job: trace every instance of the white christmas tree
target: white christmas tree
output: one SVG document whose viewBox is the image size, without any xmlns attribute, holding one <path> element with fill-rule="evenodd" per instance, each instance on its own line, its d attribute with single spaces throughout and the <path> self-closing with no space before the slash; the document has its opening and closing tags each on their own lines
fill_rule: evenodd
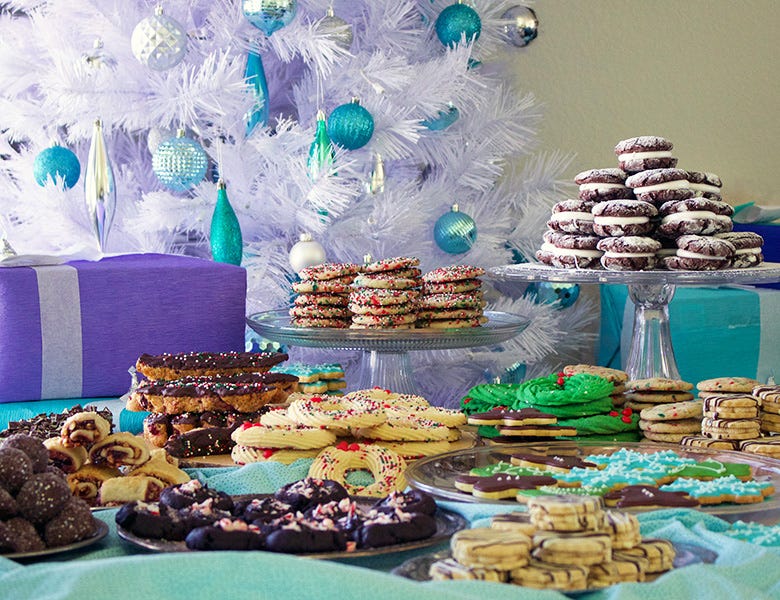
<svg viewBox="0 0 780 600">
<path fill-rule="evenodd" d="M 560 180 L 571 159 L 561 154 L 534 155 L 535 131 L 543 115 L 531 94 L 513 89 L 504 81 L 508 62 L 527 59 L 513 15 L 527 9 L 505 0 L 478 0 L 452 8 L 453 0 L 169 0 L 158 5 L 148 0 L 16 0 L 0 3 L 0 150 L 1 224 L 8 240 L 19 253 L 62 253 L 96 245 L 94 191 L 87 188 L 102 173 L 89 156 L 96 143 L 95 122 L 99 119 L 117 199 L 104 250 L 108 253 L 167 252 L 210 256 L 216 234 L 229 243 L 232 238 L 211 227 L 220 186 L 238 217 L 243 242 L 241 263 L 248 271 L 247 313 L 287 307 L 294 273 L 289 253 L 303 232 L 315 241 L 295 257 L 305 259 L 318 242 L 331 262 L 361 262 L 364 257 L 418 256 L 423 270 L 450 264 L 472 264 L 487 268 L 534 256 L 553 203 L 566 197 L 570 185 Z M 516 364 L 527 363 L 531 374 L 548 372 L 589 347 L 593 307 L 585 298 L 566 309 L 488 285 L 489 308 L 525 316 L 532 323 L 522 334 L 496 348 L 415 353 L 418 382 L 430 398 L 450 403 L 474 384 L 506 375 Z M 456 204 L 469 230 L 453 246 L 434 237 L 434 224 Z M 352 365 L 352 357 L 290 347 L 294 359 L 320 358 Z M 80 180 L 73 186 L 70 156 L 45 154 L 55 143 L 73 152 L 80 163 Z M 327 118 L 327 135 L 338 140 L 324 148 L 318 135 L 318 114 Z M 346 117 L 336 122 L 333 111 L 345 105 Z M 447 383 L 441 381 L 442 364 L 458 367 L 447 369 Z"/>
</svg>

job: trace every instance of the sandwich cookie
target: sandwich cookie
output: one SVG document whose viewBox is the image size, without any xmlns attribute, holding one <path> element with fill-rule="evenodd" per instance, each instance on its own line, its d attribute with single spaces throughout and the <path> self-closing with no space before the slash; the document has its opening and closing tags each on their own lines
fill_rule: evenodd
<svg viewBox="0 0 780 600">
<path fill-rule="evenodd" d="M 550 219 L 546 222 L 548 229 L 565 233 L 580 235 L 593 235 L 593 216 L 591 211 L 596 202 L 588 200 L 576 199 L 569 199 L 556 203 L 552 208 L 552 213 Z"/>
<path fill-rule="evenodd" d="M 731 265 L 732 268 L 747 268 L 756 266 L 762 263 L 764 259 L 762 252 L 764 241 L 762 236 L 753 232 L 739 232 L 727 231 L 729 232 L 715 234 L 716 238 L 724 240 L 734 245 L 736 250 Z"/>
<path fill-rule="evenodd" d="M 722 182 L 720 177 L 713 173 L 706 172 L 688 171 L 686 176 L 697 197 L 698 196 L 715 200 L 721 200 L 721 194 Z"/>
<path fill-rule="evenodd" d="M 731 217 L 734 209 L 727 203 L 709 199 L 698 197 L 680 201 L 672 201 L 662 204 L 659 210 L 661 221 L 657 230 L 659 235 L 669 238 L 676 238 L 682 235 L 690 234 L 699 235 L 712 235 L 732 231 L 733 225 Z"/>
<path fill-rule="evenodd" d="M 682 235 L 676 239 L 677 250 L 675 255 L 664 259 L 664 263 L 667 268 L 673 270 L 682 270 L 705 271 L 725 269 L 730 266 L 736 249 L 730 242 L 715 237 L 694 235 Z"/>
<path fill-rule="evenodd" d="M 653 204 L 640 200 L 614 200 L 601 202 L 595 205 L 592 210 L 594 217 L 594 233 L 600 237 L 631 236 L 640 236 L 651 232 L 655 226 L 653 220 L 657 215 L 657 209 Z"/>
<path fill-rule="evenodd" d="M 592 531 L 581 533 L 562 533 L 549 531 L 551 532 L 537 532 L 533 537 L 534 548 L 531 553 L 532 557 L 543 562 L 564 565 L 575 565 L 588 566 L 607 562 L 612 559 L 612 550 L 610 533 Z"/>
<path fill-rule="evenodd" d="M 528 565 L 511 570 L 509 574 L 509 581 L 514 584 L 536 589 L 552 589 L 560 591 L 575 591 L 587 589 L 588 568 L 572 564 L 568 565 L 558 565 L 531 559 Z"/>
<path fill-rule="evenodd" d="M 626 185 L 632 189 L 637 199 L 651 203 L 657 206 L 669 201 L 678 201 L 692 198 L 695 193 L 690 187 L 690 183 L 687 179 L 687 172 L 680 169 L 666 168 L 641 171 L 627 178 Z"/>
<path fill-rule="evenodd" d="M 600 258 L 601 265 L 607 270 L 620 271 L 637 271 L 654 269 L 657 263 L 657 252 L 661 247 L 661 243 L 651 237 L 635 236 L 604 237 L 597 244 L 597 248 L 605 253 Z"/>
<path fill-rule="evenodd" d="M 634 195 L 632 190 L 625 185 L 627 173 L 621 169 L 613 168 L 606 168 L 602 169 L 593 169 L 581 172 L 575 176 L 574 181 L 579 187 L 578 196 L 581 200 L 598 202 L 599 201 L 619 199 L 633 199 Z"/>
<path fill-rule="evenodd" d="M 614 149 L 620 168 L 629 173 L 634 173 L 645 170 L 675 167 L 678 159 L 672 156 L 673 143 L 659 136 L 639 136 L 619 141 Z"/>
<path fill-rule="evenodd" d="M 532 541 L 530 537 L 519 532 L 484 527 L 463 530 L 456 532 L 452 537 L 450 543 L 453 558 L 462 564 L 470 567 L 487 568 L 498 570 L 511 570 L 528 564 Z"/>
<path fill-rule="evenodd" d="M 543 234 L 543 243 L 540 249 L 536 252 L 536 256 L 539 261 L 552 267 L 572 269 L 598 268 L 600 264 L 599 259 L 603 255 L 603 251 L 597 249 L 599 238 L 592 235 L 582 235 L 566 234 L 549 230 Z"/>
</svg>

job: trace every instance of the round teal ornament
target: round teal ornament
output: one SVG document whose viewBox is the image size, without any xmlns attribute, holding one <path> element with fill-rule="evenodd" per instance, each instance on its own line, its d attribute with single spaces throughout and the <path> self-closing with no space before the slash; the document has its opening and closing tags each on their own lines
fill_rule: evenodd
<svg viewBox="0 0 780 600">
<path fill-rule="evenodd" d="M 351 102 L 337 107 L 331 112 L 327 120 L 327 133 L 333 143 L 350 150 L 354 150 L 365 146 L 372 137 L 374 129 L 374 120 L 370 112 L 359 104 L 359 99 L 353 98 Z"/>
<path fill-rule="evenodd" d="M 472 217 L 459 211 L 459 207 L 455 203 L 450 211 L 442 215 L 436 222 L 434 226 L 434 238 L 437 245 L 444 251 L 451 254 L 459 254 L 468 252 L 477 240 L 477 229 L 476 224 Z"/>
<path fill-rule="evenodd" d="M 451 47 L 460 43 L 465 33 L 466 44 L 477 40 L 481 33 L 481 20 L 478 14 L 473 8 L 461 3 L 457 3 L 449 6 L 442 10 L 435 22 L 435 28 L 438 39 L 446 46 Z"/>
<path fill-rule="evenodd" d="M 199 143 L 185 136 L 184 130 L 178 130 L 177 136 L 159 144 L 153 156 L 152 166 L 155 174 L 160 182 L 167 188 L 173 191 L 180 192 L 186 191 L 204 179 L 208 168 L 208 156 Z"/>
<path fill-rule="evenodd" d="M 58 177 L 62 179 L 65 188 L 72 188 L 79 180 L 81 168 L 77 157 L 70 149 L 57 145 L 42 150 L 35 158 L 33 166 L 33 174 L 36 181 L 40 186 L 45 186 L 48 180 L 56 182 Z"/>
</svg>

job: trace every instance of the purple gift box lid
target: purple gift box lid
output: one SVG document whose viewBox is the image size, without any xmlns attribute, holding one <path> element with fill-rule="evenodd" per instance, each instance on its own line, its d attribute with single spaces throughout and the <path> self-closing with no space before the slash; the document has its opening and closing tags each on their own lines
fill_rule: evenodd
<svg viewBox="0 0 780 600">
<path fill-rule="evenodd" d="M 128 391 L 131 379 L 128 371 L 142 352 L 153 354 L 198 351 L 220 352 L 244 349 L 246 287 L 246 271 L 240 267 L 187 256 L 156 254 L 134 254 L 105 258 L 99 261 L 74 261 L 63 265 L 43 267 L 16 267 L 0 269 L 0 403 L 61 397 L 100 397 L 121 395 Z M 63 377 L 54 377 L 59 366 Z"/>
</svg>

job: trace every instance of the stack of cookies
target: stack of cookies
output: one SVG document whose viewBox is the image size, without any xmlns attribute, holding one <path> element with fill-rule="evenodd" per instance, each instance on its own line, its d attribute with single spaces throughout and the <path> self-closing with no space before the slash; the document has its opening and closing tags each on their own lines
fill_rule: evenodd
<svg viewBox="0 0 780 600">
<path fill-rule="evenodd" d="M 482 281 L 478 278 L 485 273 L 483 268 L 466 265 L 455 265 L 435 269 L 423 275 L 422 295 L 419 300 L 419 309 L 417 315 L 417 328 L 453 328 L 476 327 L 486 323 L 487 319 L 483 313 L 485 303 L 481 289 Z"/>
<path fill-rule="evenodd" d="M 300 327 L 320 327 L 347 328 L 350 324 L 350 313 L 348 308 L 350 285 L 360 270 L 359 265 L 346 263 L 325 263 L 303 269 L 299 274 L 300 280 L 292 284 L 292 288 L 296 295 L 293 307 L 289 310 L 292 325 Z"/>
<path fill-rule="evenodd" d="M 496 442 L 509 443 L 536 438 L 552 438 L 562 436 L 573 436 L 577 434 L 576 428 L 569 426 L 559 426 L 557 416 L 539 411 L 535 408 L 525 408 L 518 410 L 496 409 L 482 413 L 474 413 L 467 416 L 467 424 L 479 426 L 495 426 L 499 436 L 491 439 Z"/>
<path fill-rule="evenodd" d="M 770 435 L 780 433 L 780 386 L 776 385 L 754 386 L 752 394 L 758 401 L 760 410 L 759 415 L 761 423 L 761 431 L 766 434 Z"/>
<path fill-rule="evenodd" d="M 696 386 L 703 401 L 704 416 L 701 427 L 702 436 L 713 439 L 731 441 L 737 448 L 739 441 L 760 437 L 761 423 L 759 416 L 758 400 L 752 395 L 752 390 L 761 384 L 756 380 L 742 377 L 723 377 L 701 381 Z"/>
<path fill-rule="evenodd" d="M 673 545 L 666 540 L 641 538 L 638 519 L 624 511 L 604 510 L 601 498 L 584 496 L 541 496 L 528 500 L 528 513 L 512 513 L 493 517 L 490 527 L 468 529 L 455 533 L 451 539 L 452 558 L 437 561 L 430 566 L 430 575 L 434 580 L 453 579 L 475 579 L 511 583 L 531 588 L 570 591 L 603 588 L 617 583 L 649 581 L 672 568 L 675 552 Z"/>
<path fill-rule="evenodd" d="M 679 443 L 683 437 L 701 431 L 702 402 L 696 402 L 692 393 L 693 384 L 680 380 L 657 377 L 627 381 L 625 396 L 627 400 L 625 405 L 640 412 L 639 426 L 644 438 L 658 442 Z"/>
<path fill-rule="evenodd" d="M 396 257 L 372 262 L 369 258 L 362 268 L 362 273 L 355 278 L 349 296 L 349 309 L 351 313 L 351 328 L 356 329 L 414 328 L 417 317 L 417 300 L 422 282 L 418 257 Z"/>
</svg>

